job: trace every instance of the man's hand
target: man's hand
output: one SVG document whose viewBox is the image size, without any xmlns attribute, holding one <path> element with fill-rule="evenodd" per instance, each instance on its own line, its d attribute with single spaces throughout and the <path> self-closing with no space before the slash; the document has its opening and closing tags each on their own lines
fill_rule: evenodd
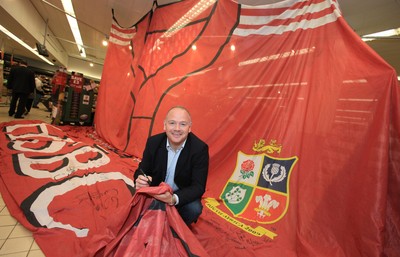
<svg viewBox="0 0 400 257">
<path fill-rule="evenodd" d="M 175 205 L 176 201 L 175 203 L 175 198 L 173 196 L 170 192 L 165 192 L 165 193 L 157 195 L 154 195 L 153 197 L 158 200 L 166 203 L 170 205 Z"/>
<path fill-rule="evenodd" d="M 145 187 L 148 187 L 150 184 L 152 180 L 152 177 L 151 176 L 147 176 L 147 179 L 145 176 L 141 175 L 139 175 L 136 180 L 135 182 L 135 186 L 137 190 L 138 189 Z"/>
</svg>

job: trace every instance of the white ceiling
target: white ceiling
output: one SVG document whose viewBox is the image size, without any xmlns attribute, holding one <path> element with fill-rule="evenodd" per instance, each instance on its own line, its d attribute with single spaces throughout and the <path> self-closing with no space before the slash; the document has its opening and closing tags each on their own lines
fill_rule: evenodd
<svg viewBox="0 0 400 257">
<path fill-rule="evenodd" d="M 112 20 L 112 8 L 120 25 L 127 27 L 134 25 L 152 6 L 152 0 L 72 0 L 85 47 L 87 58 L 80 57 L 77 45 L 73 44 L 74 40 L 65 15 L 62 10 L 61 0 L 0 0 L 0 24 L 7 29 L 22 39 L 29 45 L 34 47 L 36 42 L 45 43 L 50 55 L 49 59 L 56 63 L 54 67 L 65 66 L 68 70 L 80 72 L 89 77 L 100 78 L 106 52 L 106 47 L 102 46 L 102 41 L 109 33 Z M 358 35 L 363 35 L 394 28 L 400 28 L 400 0 L 338 0 L 341 9 L 344 17 L 349 24 Z M 367 42 L 372 48 L 400 73 L 400 37 L 393 37 L 389 39 L 381 39 Z M 7 53 L 12 53 L 16 56 L 24 57 L 35 60 L 40 59 L 0 31 L 0 46 Z M 238 0 L 242 3 L 263 4 L 277 2 L 282 0 Z M 159 6 L 179 0 L 158 0 Z M 94 67 L 89 66 L 90 62 L 94 63 Z"/>
</svg>

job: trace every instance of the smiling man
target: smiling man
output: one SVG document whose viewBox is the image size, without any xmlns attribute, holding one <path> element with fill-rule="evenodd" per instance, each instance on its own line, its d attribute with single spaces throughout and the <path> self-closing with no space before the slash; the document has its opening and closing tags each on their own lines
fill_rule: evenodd
<svg viewBox="0 0 400 257">
<path fill-rule="evenodd" d="M 137 189 L 148 186 L 158 186 L 161 182 L 165 182 L 171 186 L 173 194 L 167 192 L 163 194 L 155 196 L 156 199 L 171 205 L 175 205 L 179 213 L 187 225 L 196 222 L 202 211 L 201 198 L 205 191 L 207 179 L 209 163 L 209 158 L 208 145 L 191 132 L 192 122 L 190 114 L 187 109 L 181 106 L 175 106 L 168 111 L 164 123 L 164 128 L 165 132 L 149 137 L 147 141 L 142 160 L 134 175 L 135 183 Z"/>
</svg>

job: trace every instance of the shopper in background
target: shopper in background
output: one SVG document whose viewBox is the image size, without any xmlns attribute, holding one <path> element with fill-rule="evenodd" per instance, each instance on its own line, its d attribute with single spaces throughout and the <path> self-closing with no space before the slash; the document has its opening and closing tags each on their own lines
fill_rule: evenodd
<svg viewBox="0 0 400 257">
<path fill-rule="evenodd" d="M 201 198 L 205 191 L 208 172 L 209 158 L 208 145 L 191 132 L 191 127 L 192 123 L 190 115 L 187 109 L 180 106 L 176 106 L 169 110 L 164 121 L 164 127 L 165 133 L 155 135 L 148 138 L 144 151 L 142 160 L 134 175 L 136 189 L 148 186 L 158 186 L 161 182 L 165 182 L 171 186 L 173 194 L 168 192 L 154 197 L 158 200 L 164 202 L 170 205 L 175 205 L 180 215 L 187 225 L 196 222 L 202 211 L 203 207 L 201 203 Z"/>
<path fill-rule="evenodd" d="M 10 104 L 9 112 L 9 116 L 16 115 L 13 117 L 20 119 L 24 118 L 22 115 L 24 114 L 29 95 L 34 92 L 35 86 L 35 81 L 34 72 L 30 70 L 27 66 L 27 62 L 24 60 L 22 60 L 19 66 L 13 66 L 10 71 L 7 83 L 7 88 L 12 90 L 12 98 Z"/>
<path fill-rule="evenodd" d="M 32 106 L 34 108 L 39 108 L 38 105 L 40 101 L 44 95 L 43 87 L 43 83 L 42 81 L 43 77 L 42 76 L 38 76 L 36 77 L 35 78 L 35 93 L 34 100 Z"/>
<path fill-rule="evenodd" d="M 33 92 L 29 94 L 26 104 L 25 111 L 24 116 L 25 114 L 25 116 L 29 114 L 30 111 L 33 104 L 33 103 L 35 96 L 35 92 Z"/>
</svg>

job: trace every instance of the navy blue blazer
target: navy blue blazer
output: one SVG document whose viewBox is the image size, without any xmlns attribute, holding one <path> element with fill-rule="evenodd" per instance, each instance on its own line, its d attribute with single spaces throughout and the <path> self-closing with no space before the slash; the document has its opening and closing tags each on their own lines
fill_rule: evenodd
<svg viewBox="0 0 400 257">
<path fill-rule="evenodd" d="M 201 198 L 205 191 L 208 173 L 209 163 L 209 158 L 208 145 L 192 133 L 189 133 L 188 137 L 177 162 L 174 181 L 179 188 L 180 189 L 174 192 L 179 198 L 178 208 L 180 206 Z M 139 170 L 140 168 L 148 175 L 152 177 L 151 186 L 158 186 L 161 182 L 165 181 L 166 176 L 168 153 L 166 147 L 167 137 L 166 133 L 161 133 L 148 138 L 141 163 L 135 172 L 134 177 L 135 180 L 141 173 Z"/>
</svg>

